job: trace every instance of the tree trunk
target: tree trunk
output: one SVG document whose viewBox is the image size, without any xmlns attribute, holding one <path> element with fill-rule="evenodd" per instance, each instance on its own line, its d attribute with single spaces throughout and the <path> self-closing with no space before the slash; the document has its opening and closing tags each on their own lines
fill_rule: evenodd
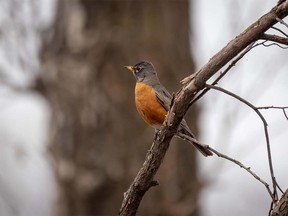
<svg viewBox="0 0 288 216">
<path fill-rule="evenodd" d="M 124 69 L 124 65 L 134 64 L 142 60 L 151 61 L 157 69 L 160 79 L 170 92 L 177 89 L 179 80 L 193 71 L 194 67 L 190 53 L 189 22 L 189 9 L 188 0 L 176 1 L 163 1 L 159 0 L 151 1 L 105 1 L 81 0 L 77 1 L 59 0 L 58 11 L 52 39 L 47 42 L 43 48 L 42 59 L 45 70 L 38 82 L 37 89 L 43 93 L 51 104 L 53 116 L 51 123 L 51 147 L 55 160 L 55 167 L 60 186 L 59 211 L 58 215 L 64 216 L 81 215 L 115 215 L 119 210 L 124 193 L 144 161 L 145 155 L 152 142 L 154 130 L 148 127 L 137 114 L 134 103 L 134 76 Z M 197 215 L 197 198 L 199 190 L 199 183 L 196 176 L 196 164 L 193 147 L 188 144 L 172 144 L 157 178 L 161 185 L 152 189 L 145 197 L 139 209 L 139 215 Z M 194 133 L 196 119 L 188 116 L 187 120 Z"/>
</svg>

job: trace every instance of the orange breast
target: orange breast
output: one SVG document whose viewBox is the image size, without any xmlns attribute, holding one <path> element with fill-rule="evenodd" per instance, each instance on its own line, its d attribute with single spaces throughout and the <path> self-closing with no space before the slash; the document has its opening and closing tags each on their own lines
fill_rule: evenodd
<svg viewBox="0 0 288 216">
<path fill-rule="evenodd" d="M 141 116 L 148 124 L 153 126 L 162 125 L 165 119 L 167 112 L 164 108 L 158 101 L 155 94 L 154 90 L 149 86 L 142 83 L 136 83 L 135 94 L 135 99 L 136 107 L 138 111 Z"/>
</svg>

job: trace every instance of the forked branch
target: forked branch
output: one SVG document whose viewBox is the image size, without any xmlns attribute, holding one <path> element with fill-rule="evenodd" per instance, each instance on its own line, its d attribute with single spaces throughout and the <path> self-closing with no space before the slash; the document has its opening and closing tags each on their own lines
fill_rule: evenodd
<svg viewBox="0 0 288 216">
<path fill-rule="evenodd" d="M 206 85 L 206 87 L 220 91 L 235 98 L 243 103 L 249 107 L 254 110 L 261 120 L 263 124 L 266 142 L 266 146 L 267 150 L 268 158 L 270 173 L 274 191 L 273 192 L 274 196 L 272 198 L 273 202 L 275 202 L 278 200 L 277 191 L 278 184 L 275 177 L 274 172 L 272 160 L 271 152 L 269 135 L 267 126 L 268 126 L 266 119 L 264 117 L 257 108 L 252 104 L 243 98 L 227 90 L 217 86 L 210 85 Z"/>
</svg>

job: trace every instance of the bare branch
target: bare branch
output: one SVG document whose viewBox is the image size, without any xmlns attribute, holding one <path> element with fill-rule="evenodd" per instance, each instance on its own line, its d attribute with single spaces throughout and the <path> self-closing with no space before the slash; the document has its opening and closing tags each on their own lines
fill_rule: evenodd
<svg viewBox="0 0 288 216">
<path fill-rule="evenodd" d="M 167 150 L 169 146 L 169 143 L 173 136 L 176 131 L 170 131 L 165 128 L 161 131 L 165 133 L 156 133 L 151 147 L 146 156 L 145 162 L 144 162 L 142 167 L 138 173 L 132 184 L 130 186 L 127 192 L 124 193 L 124 197 L 120 211 L 118 215 L 135 215 L 137 211 L 139 205 L 143 197 L 146 192 L 150 187 L 156 185 L 151 182 L 155 182 L 154 177 L 161 164 Z"/>
<path fill-rule="evenodd" d="M 278 28 L 273 26 L 273 27 L 270 28 L 273 29 L 281 33 L 285 36 L 288 37 L 288 33 L 287 35 L 285 32 Z"/>
<path fill-rule="evenodd" d="M 220 72 L 220 74 L 212 83 L 212 85 L 216 85 L 231 69 L 232 68 L 236 65 L 238 61 L 242 59 L 250 50 L 259 45 L 260 44 L 253 45 L 256 43 L 251 43 L 243 52 L 239 54 L 237 58 L 234 59 L 226 69 L 222 72 Z M 211 88 L 205 88 L 204 90 L 191 101 L 190 106 L 204 96 L 210 89 Z M 183 85 L 185 83 L 185 79 L 184 81 Z M 183 81 L 182 79 L 181 83 Z"/>
<path fill-rule="evenodd" d="M 271 215 L 272 216 L 287 216 L 288 214 L 288 190 L 286 190 L 283 194 L 282 196 L 275 206 L 275 207 L 272 212 Z"/>
<path fill-rule="evenodd" d="M 288 28 L 288 24 L 281 19 L 277 17 L 276 16 L 276 20 L 280 23 Z"/>
<path fill-rule="evenodd" d="M 288 45 L 287 47 L 285 47 L 279 44 L 274 42 L 269 44 L 266 44 L 267 40 L 266 40 L 261 43 L 264 47 L 277 46 L 282 49 L 288 49 Z"/>
<path fill-rule="evenodd" d="M 275 106 L 271 105 L 273 106 L 267 106 L 257 107 L 257 109 L 288 109 L 288 106 Z"/>
<path fill-rule="evenodd" d="M 283 113 L 287 120 L 288 120 L 288 116 L 285 110 L 286 109 L 283 109 Z"/>
<path fill-rule="evenodd" d="M 251 170 L 251 168 L 246 166 L 239 161 L 228 156 L 217 151 L 209 146 L 207 146 L 208 149 L 214 153 L 219 157 L 223 158 L 230 161 L 234 163 L 240 167 L 244 169 L 249 173 L 257 180 L 263 184 L 267 190 L 272 200 L 274 201 L 274 196 L 271 190 L 270 189 L 269 184 L 262 179 L 255 173 Z"/>
<path fill-rule="evenodd" d="M 283 44 L 288 46 L 288 37 L 286 38 L 281 37 L 276 35 L 264 34 L 263 34 L 261 38 L 261 39 L 271 41 L 278 43 Z"/>
<path fill-rule="evenodd" d="M 188 140 L 192 139 L 192 141 L 200 145 L 204 146 L 212 152 L 216 154 L 217 156 L 230 161 L 242 168 L 246 170 L 249 173 L 257 180 L 261 182 L 265 187 L 267 190 L 269 194 L 273 201 L 274 199 L 274 197 L 272 192 L 270 189 L 269 184 L 262 179 L 255 173 L 251 170 L 251 168 L 246 166 L 242 163 L 239 161 L 224 154 L 219 152 L 208 145 L 202 143 L 197 140 L 185 135 L 183 135 L 184 138 Z"/>
<path fill-rule="evenodd" d="M 211 88 L 220 91 L 233 97 L 245 104 L 254 110 L 261 120 L 263 124 L 264 128 L 266 142 L 266 146 L 267 150 L 268 158 L 270 173 L 273 185 L 274 192 L 272 193 L 275 194 L 273 201 L 277 201 L 277 197 L 278 197 L 276 188 L 277 188 L 278 185 L 275 177 L 274 172 L 273 166 L 271 153 L 270 142 L 268 131 L 267 124 L 266 120 L 257 108 L 252 104 L 243 98 L 227 90 L 217 86 L 209 85 L 205 85 L 209 88 Z"/>
<path fill-rule="evenodd" d="M 288 10 L 285 3 L 283 3 L 275 7 L 269 12 L 247 28 L 247 29 L 238 36 L 231 41 L 219 52 L 210 59 L 208 63 L 201 68 L 197 73 L 202 72 L 202 76 L 207 80 L 232 59 L 243 50 L 253 42 L 257 40 L 270 28 L 277 23 L 276 16 L 280 19 L 287 16 Z M 203 87 L 204 83 L 204 79 L 196 79 L 195 84 L 197 86 Z M 189 78 L 185 79 L 187 85 L 189 82 Z M 194 77 L 191 75 L 190 81 L 192 81 Z"/>
<path fill-rule="evenodd" d="M 282 106 L 284 107 L 278 106 L 265 106 L 261 107 L 257 107 L 257 109 L 281 109 L 282 110 L 284 115 L 287 120 L 288 120 L 288 116 L 286 112 L 286 109 L 288 109 L 288 106 Z"/>
</svg>

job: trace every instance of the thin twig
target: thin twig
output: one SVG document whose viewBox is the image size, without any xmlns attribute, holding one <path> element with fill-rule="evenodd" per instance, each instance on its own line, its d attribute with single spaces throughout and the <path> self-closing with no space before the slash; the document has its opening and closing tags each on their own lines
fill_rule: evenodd
<svg viewBox="0 0 288 216">
<path fill-rule="evenodd" d="M 276 20 L 280 23 L 288 28 L 288 24 L 284 21 L 281 19 L 277 17 L 276 16 Z"/>
<path fill-rule="evenodd" d="M 223 72 L 220 72 L 220 74 L 212 83 L 212 85 L 216 85 L 230 70 L 230 69 L 236 65 L 238 61 L 242 59 L 250 50 L 259 45 L 256 44 L 255 46 L 255 42 L 254 42 L 250 44 L 244 51 L 239 54 L 237 58 L 235 58 Z M 210 89 L 208 88 L 203 88 L 205 89 L 190 102 L 190 106 L 204 96 Z"/>
<path fill-rule="evenodd" d="M 269 184 L 262 179 L 255 173 L 251 170 L 251 168 L 246 166 L 239 161 L 224 154 L 219 152 L 208 145 L 200 142 L 196 139 L 190 137 L 184 134 L 183 133 L 183 138 L 190 140 L 206 148 L 217 155 L 217 156 L 230 161 L 242 168 L 246 170 L 249 173 L 257 180 L 261 182 L 266 188 L 268 192 L 272 199 L 273 200 L 274 200 L 272 191 L 270 189 Z"/>
<path fill-rule="evenodd" d="M 223 158 L 230 161 L 234 163 L 240 167 L 244 169 L 265 186 L 269 194 L 273 201 L 273 202 L 275 201 L 274 198 L 272 191 L 270 189 L 269 184 L 262 179 L 255 173 L 252 170 L 251 172 L 251 168 L 246 166 L 239 161 L 228 156 L 217 151 L 209 146 L 207 146 L 208 149 L 214 153 L 219 157 Z"/>
<path fill-rule="evenodd" d="M 283 109 L 283 113 L 287 120 L 288 120 L 288 116 L 285 110 L 286 109 Z"/>
<path fill-rule="evenodd" d="M 267 40 L 266 40 L 261 44 L 265 47 L 276 46 L 282 49 L 288 49 L 288 47 L 285 47 L 279 44 L 274 42 L 269 44 L 266 44 Z"/>
<path fill-rule="evenodd" d="M 278 182 L 276 182 L 277 186 L 277 187 L 283 195 L 283 193 L 284 193 L 282 189 L 279 185 Z"/>
<path fill-rule="evenodd" d="M 258 109 L 288 109 L 288 106 L 275 106 L 271 105 L 273 106 L 269 106 L 255 107 Z"/>
<path fill-rule="evenodd" d="M 285 36 L 288 37 L 288 33 L 287 35 L 285 32 L 278 28 L 273 26 L 273 27 L 270 28 L 273 29 L 281 33 Z"/>
<path fill-rule="evenodd" d="M 207 88 L 211 88 L 220 91 L 233 97 L 245 104 L 254 110 L 260 118 L 263 123 L 265 135 L 268 158 L 270 173 L 273 185 L 273 194 L 275 194 L 274 197 L 273 202 L 277 201 L 278 197 L 277 192 L 277 182 L 274 173 L 273 165 L 272 160 L 270 144 L 269 136 L 267 127 L 268 125 L 265 119 L 259 110 L 252 104 L 243 98 L 227 90 L 217 86 L 210 85 L 206 85 Z"/>
<path fill-rule="evenodd" d="M 260 109 L 281 109 L 282 110 L 284 115 L 287 120 L 288 120 L 288 116 L 286 112 L 286 109 L 288 109 L 288 106 L 264 106 L 260 107 L 255 107 L 259 110 Z"/>
</svg>

